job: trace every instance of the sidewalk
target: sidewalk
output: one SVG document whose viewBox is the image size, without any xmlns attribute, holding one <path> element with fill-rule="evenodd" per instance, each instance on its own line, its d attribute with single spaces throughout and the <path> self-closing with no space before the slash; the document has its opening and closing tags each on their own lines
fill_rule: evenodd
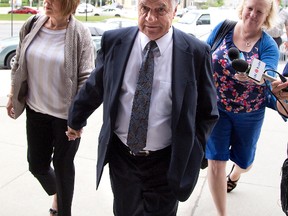
<svg viewBox="0 0 288 216">
<path fill-rule="evenodd" d="M 26 160 L 26 151 L 25 114 L 15 121 L 7 117 L 5 107 L 7 98 L 5 97 L 9 91 L 10 79 L 9 71 L 0 70 L 0 129 L 1 133 L 0 144 L 0 200 L 1 206 L 0 215 L 11 216 L 48 216 L 48 210 L 51 204 L 51 198 L 45 194 L 40 185 L 28 170 L 28 166 Z M 228 195 L 228 208 L 229 216 L 284 216 L 280 206 L 280 192 L 281 166 L 286 156 L 286 144 L 288 140 L 287 125 L 276 112 L 267 109 L 266 117 L 264 123 L 262 133 L 258 145 L 254 166 L 251 171 L 242 176 L 236 189 Z M 102 112 L 101 107 L 88 119 L 88 125 L 84 130 L 83 136 L 80 147 L 75 160 L 76 172 L 76 179 L 73 206 L 73 216 L 112 216 L 112 196 L 107 165 L 105 168 L 102 180 L 99 188 L 96 192 L 96 171 L 97 141 L 102 119 Z M 206 170 L 202 170 L 196 187 L 190 198 L 179 206 L 178 216 L 217 216 L 208 186 Z M 232 164 L 228 162 L 227 169 L 229 173 Z"/>
</svg>

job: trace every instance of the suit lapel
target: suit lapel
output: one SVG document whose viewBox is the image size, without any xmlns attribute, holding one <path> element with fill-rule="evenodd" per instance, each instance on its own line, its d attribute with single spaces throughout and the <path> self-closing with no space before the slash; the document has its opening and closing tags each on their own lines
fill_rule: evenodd
<svg viewBox="0 0 288 216">
<path fill-rule="evenodd" d="M 126 34 L 124 34 L 122 38 L 119 39 L 114 48 L 113 53 L 114 62 L 113 67 L 113 86 L 114 86 L 111 97 L 110 96 L 112 108 L 111 110 L 111 114 L 113 117 L 113 113 L 117 113 L 115 111 L 117 107 L 117 103 L 118 95 L 119 94 L 123 79 L 126 67 L 134 42 L 136 36 L 138 32 L 138 27 L 134 27 L 136 28 L 129 28 Z"/>
<path fill-rule="evenodd" d="M 190 70 L 193 70 L 189 67 L 191 60 L 192 62 L 192 57 L 191 50 L 188 50 L 189 46 L 179 32 L 174 27 L 173 42 L 174 40 L 173 51 L 173 55 L 172 78 L 172 95 L 173 107 L 172 120 L 174 127 L 176 126 L 180 115 L 181 108 L 183 103 L 187 82 L 189 79 Z"/>
<path fill-rule="evenodd" d="M 115 46 L 113 52 L 114 57 L 115 60 L 113 68 L 113 76 L 115 83 L 118 86 L 121 82 L 122 84 L 122 80 L 125 70 L 134 42 L 136 36 L 138 31 L 138 28 L 133 28 L 128 30 L 126 34 L 121 38 Z"/>
</svg>

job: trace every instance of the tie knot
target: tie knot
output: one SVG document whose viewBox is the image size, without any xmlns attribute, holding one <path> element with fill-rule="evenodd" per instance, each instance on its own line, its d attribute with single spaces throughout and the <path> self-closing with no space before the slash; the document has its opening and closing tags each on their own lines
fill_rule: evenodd
<svg viewBox="0 0 288 216">
<path fill-rule="evenodd" d="M 149 42 L 148 42 L 144 50 L 148 51 L 148 53 L 151 49 L 153 52 L 156 50 L 154 49 L 158 47 L 156 42 L 155 41 L 151 41 Z"/>
<path fill-rule="evenodd" d="M 152 50 L 156 48 L 157 47 L 157 43 L 155 41 L 151 41 L 147 44 L 148 46 L 148 48 L 152 49 Z"/>
<path fill-rule="evenodd" d="M 144 49 L 143 53 L 144 55 L 150 53 L 150 55 L 151 55 L 155 56 L 154 55 L 158 56 L 160 55 L 160 51 L 158 47 L 156 42 L 155 41 L 151 41 L 147 43 Z"/>
</svg>

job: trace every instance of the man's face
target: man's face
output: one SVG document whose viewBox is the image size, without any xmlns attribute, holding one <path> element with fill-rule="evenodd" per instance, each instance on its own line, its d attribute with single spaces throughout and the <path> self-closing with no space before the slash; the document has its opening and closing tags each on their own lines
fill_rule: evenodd
<svg viewBox="0 0 288 216">
<path fill-rule="evenodd" d="M 175 0 L 139 0 L 138 9 L 138 25 L 141 32 L 142 32 L 148 37 L 152 40 L 154 40 L 158 39 L 167 33 L 172 24 L 172 22 L 175 16 L 175 14 L 177 10 L 177 6 L 173 6 L 171 2 Z"/>
</svg>

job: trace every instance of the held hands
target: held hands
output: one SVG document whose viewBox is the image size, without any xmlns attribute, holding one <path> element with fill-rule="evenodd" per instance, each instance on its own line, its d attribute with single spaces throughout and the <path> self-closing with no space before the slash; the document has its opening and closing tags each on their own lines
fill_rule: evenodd
<svg viewBox="0 0 288 216">
<path fill-rule="evenodd" d="M 83 131 L 83 129 L 77 130 L 75 130 L 71 128 L 68 126 L 68 128 L 66 132 L 66 136 L 67 136 L 69 141 L 76 140 L 78 138 L 80 138 Z"/>
</svg>

